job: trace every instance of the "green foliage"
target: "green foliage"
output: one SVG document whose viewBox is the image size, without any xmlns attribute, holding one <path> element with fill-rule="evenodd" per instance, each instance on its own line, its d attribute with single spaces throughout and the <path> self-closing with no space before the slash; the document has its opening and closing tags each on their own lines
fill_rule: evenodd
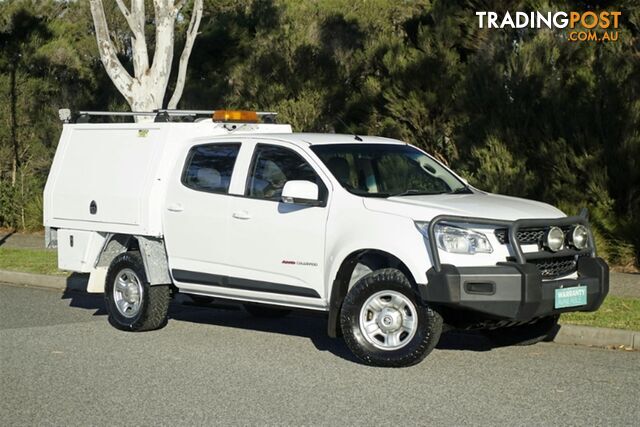
<svg viewBox="0 0 640 427">
<path fill-rule="evenodd" d="M 95 53 L 95 42 L 88 31 L 90 24 L 82 12 L 84 6 L 71 3 L 51 1 L 17 0 L 0 3 L 0 91 L 6 101 L 0 104 L 0 115 L 3 119 L 0 123 L 0 225 L 23 229 L 41 229 L 42 207 L 42 191 L 61 129 L 57 114 L 59 108 L 67 107 L 78 108 L 94 102 L 98 71 Z"/>
<path fill-rule="evenodd" d="M 283 99 L 274 105 L 270 110 L 277 111 L 282 122 L 289 123 L 295 130 L 299 131 L 316 128 L 320 117 L 323 98 L 322 93 L 315 91 L 304 90 L 298 97 Z"/>
<path fill-rule="evenodd" d="M 601 253 L 614 263 L 630 266 L 640 257 L 640 108 L 640 4 L 627 0 L 606 8 L 622 10 L 619 41 L 613 43 L 567 42 L 565 30 L 479 30 L 475 11 L 488 9 L 483 2 L 353 0 L 207 0 L 199 35 L 195 43 L 181 106 L 185 108 L 241 108 L 279 111 L 282 122 L 290 122 L 296 131 L 353 132 L 400 138 L 421 147 L 467 175 L 471 182 L 482 189 L 546 201 L 572 215 L 584 206 L 589 207 Z M 18 81 L 14 98 L 18 124 L 11 126 L 10 103 L 0 104 L 0 150 L 0 225 L 22 228 L 37 227 L 40 222 L 41 191 L 60 130 L 54 112 L 59 108 L 123 109 L 124 103 L 105 75 L 97 54 L 87 2 L 17 0 L 0 3 L 0 93 L 10 94 L 12 69 Z M 126 68 L 130 69 L 128 30 L 114 2 L 105 2 L 110 28 Z M 584 6 L 579 2 L 526 1 L 492 3 L 491 10 L 573 10 Z M 176 48 L 182 47 L 185 22 L 178 24 Z M 153 21 L 147 21 L 147 31 L 153 31 Z"/>
<path fill-rule="evenodd" d="M 470 181 L 474 186 L 490 192 L 512 195 L 517 195 L 526 194 L 531 191 L 535 180 L 534 174 L 526 169 L 526 163 L 524 158 L 517 158 L 508 150 L 507 146 L 495 137 L 491 136 L 487 138 L 485 146 L 472 148 L 471 153 L 472 158 L 477 162 L 477 171 L 468 173 Z"/>
</svg>

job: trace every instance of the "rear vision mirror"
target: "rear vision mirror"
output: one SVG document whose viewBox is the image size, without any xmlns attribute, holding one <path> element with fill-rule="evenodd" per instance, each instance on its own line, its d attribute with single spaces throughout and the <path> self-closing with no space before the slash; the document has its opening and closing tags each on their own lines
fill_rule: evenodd
<svg viewBox="0 0 640 427">
<path fill-rule="evenodd" d="M 318 185 L 310 181 L 302 180 L 293 180 L 291 181 L 287 181 L 283 187 L 281 199 L 283 203 L 292 204 L 318 205 L 319 191 Z"/>
</svg>

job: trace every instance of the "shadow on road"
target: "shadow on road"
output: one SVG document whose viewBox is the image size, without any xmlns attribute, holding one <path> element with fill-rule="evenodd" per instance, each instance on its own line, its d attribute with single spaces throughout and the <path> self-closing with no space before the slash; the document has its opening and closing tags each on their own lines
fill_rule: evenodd
<svg viewBox="0 0 640 427">
<path fill-rule="evenodd" d="M 212 303 L 204 305 L 192 303 L 189 298 L 183 295 L 179 295 L 172 301 L 169 311 L 169 319 L 173 320 L 224 327 L 278 334 L 298 336 L 309 338 L 316 348 L 321 351 L 327 351 L 346 360 L 359 363 L 346 346 L 342 339 L 331 339 L 326 332 L 326 316 L 318 313 L 295 313 L 284 318 L 273 319 L 252 317 L 242 309 L 240 305 L 231 303 Z M 450 331 L 443 334 L 439 343 L 436 348 L 443 350 L 476 351 L 491 351 L 494 347 L 489 340 L 479 333 L 469 332 Z M 105 316 L 107 312 L 102 294 L 89 294 L 72 290 L 68 290 L 63 293 L 62 299 L 69 300 L 70 306 L 94 311 L 93 316 Z"/>
<path fill-rule="evenodd" d="M 2 246 L 11 236 L 15 234 L 15 231 L 12 231 L 8 233 L 0 238 L 0 246 Z"/>
<path fill-rule="evenodd" d="M 104 301 L 103 294 L 92 294 L 81 292 L 72 289 L 68 289 L 63 292 L 61 299 L 65 300 L 69 300 L 69 306 L 79 308 L 96 311 L 92 314 L 95 316 L 103 316 L 107 314 L 106 307 Z"/>
<path fill-rule="evenodd" d="M 481 332 L 454 331 L 450 331 L 443 334 L 436 348 L 442 350 L 450 350 L 471 351 L 482 352 L 489 351 L 497 347 L 485 336 Z"/>
</svg>

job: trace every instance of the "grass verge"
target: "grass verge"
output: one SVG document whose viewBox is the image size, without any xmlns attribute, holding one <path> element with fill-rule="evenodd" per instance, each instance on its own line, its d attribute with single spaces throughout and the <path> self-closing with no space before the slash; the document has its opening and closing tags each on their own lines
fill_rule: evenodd
<svg viewBox="0 0 640 427">
<path fill-rule="evenodd" d="M 566 313 L 561 316 L 560 323 L 620 329 L 640 331 L 640 299 L 636 298 L 625 298 L 613 296 L 608 296 L 598 311 L 589 313 Z"/>
<path fill-rule="evenodd" d="M 0 248 L 0 269 L 41 274 L 61 275 L 64 276 L 69 274 L 63 271 L 58 270 L 57 261 L 57 251 L 53 250 L 16 248 Z"/>
</svg>

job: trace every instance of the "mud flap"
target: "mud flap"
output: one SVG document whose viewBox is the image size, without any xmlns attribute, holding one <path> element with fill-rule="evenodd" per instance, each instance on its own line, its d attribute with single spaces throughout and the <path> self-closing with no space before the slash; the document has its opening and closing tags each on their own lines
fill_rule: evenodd
<svg viewBox="0 0 640 427">
<path fill-rule="evenodd" d="M 105 283 L 108 267 L 96 267 L 91 271 L 89 279 L 87 286 L 87 293 L 103 293 L 105 288 Z"/>
</svg>

